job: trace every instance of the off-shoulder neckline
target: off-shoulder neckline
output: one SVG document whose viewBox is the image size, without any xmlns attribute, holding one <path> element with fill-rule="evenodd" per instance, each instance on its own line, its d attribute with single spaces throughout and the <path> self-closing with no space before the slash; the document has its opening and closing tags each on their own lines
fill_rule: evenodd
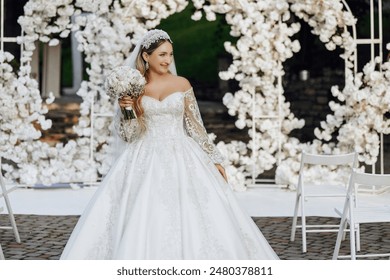
<svg viewBox="0 0 390 280">
<path fill-rule="evenodd" d="M 186 94 L 192 91 L 193 89 L 191 86 L 188 90 L 184 91 L 176 91 L 169 94 L 167 96 L 160 100 L 151 96 L 143 94 L 145 95 L 142 96 L 147 97 L 159 102 L 163 102 L 164 100 L 168 98 L 172 95 L 174 95 L 178 93 L 181 93 L 185 95 Z"/>
</svg>

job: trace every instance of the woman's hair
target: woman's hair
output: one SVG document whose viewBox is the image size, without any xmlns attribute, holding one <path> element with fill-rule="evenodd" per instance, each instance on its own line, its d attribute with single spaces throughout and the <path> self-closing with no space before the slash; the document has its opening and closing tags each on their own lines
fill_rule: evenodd
<svg viewBox="0 0 390 280">
<path fill-rule="evenodd" d="M 142 55 L 145 51 L 148 55 L 150 55 L 160 46 L 164 43 L 166 42 L 170 42 L 169 40 L 165 39 L 161 39 L 149 45 L 149 48 L 141 47 L 141 49 L 137 56 L 136 61 L 136 68 L 145 78 L 147 83 L 148 81 L 148 74 L 146 66 L 146 62 L 143 57 Z M 141 101 L 143 94 L 143 93 L 136 99 L 134 109 L 137 115 L 138 119 L 138 121 L 141 126 L 142 131 L 145 131 L 146 127 L 144 120 L 144 110 L 142 106 Z"/>
</svg>

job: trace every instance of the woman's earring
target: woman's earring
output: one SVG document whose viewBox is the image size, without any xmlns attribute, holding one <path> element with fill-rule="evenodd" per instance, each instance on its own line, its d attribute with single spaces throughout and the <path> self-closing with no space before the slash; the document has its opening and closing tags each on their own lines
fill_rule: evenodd
<svg viewBox="0 0 390 280">
<path fill-rule="evenodd" d="M 146 70 L 150 69 L 149 68 L 149 63 L 147 62 L 146 61 L 145 66 Z"/>
</svg>

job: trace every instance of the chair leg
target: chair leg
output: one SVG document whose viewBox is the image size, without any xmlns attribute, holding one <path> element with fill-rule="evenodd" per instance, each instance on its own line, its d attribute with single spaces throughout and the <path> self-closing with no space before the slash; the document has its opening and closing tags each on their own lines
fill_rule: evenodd
<svg viewBox="0 0 390 280">
<path fill-rule="evenodd" d="M 347 238 L 346 237 L 347 231 L 346 233 L 347 227 L 347 223 L 345 223 L 343 231 L 342 241 L 343 241 Z"/>
<path fill-rule="evenodd" d="M 351 256 L 351 260 L 356 260 L 356 243 L 355 236 L 356 228 L 354 223 L 352 222 L 351 221 L 350 228 L 350 244 Z"/>
<path fill-rule="evenodd" d="M 338 232 L 335 246 L 332 259 L 335 260 L 337 260 L 339 253 L 340 248 L 342 239 L 345 234 L 346 223 L 346 219 L 342 219 L 340 223 L 339 230 Z"/>
<path fill-rule="evenodd" d="M 305 253 L 307 252 L 307 244 L 306 233 L 306 216 L 304 204 L 305 203 L 304 199 L 305 198 L 301 196 L 300 200 L 301 202 L 301 216 L 302 234 L 302 252 Z"/>
<path fill-rule="evenodd" d="M 301 195 L 297 194 L 295 205 L 294 214 L 292 223 L 292 227 L 291 232 L 290 241 L 294 241 L 295 240 L 295 236 L 297 223 L 298 216 L 299 202 L 300 196 Z"/>
<path fill-rule="evenodd" d="M 19 234 L 16 223 L 13 213 L 11 209 L 12 208 L 7 209 L 9 210 L 9 218 L 12 228 L 15 238 L 15 239 L 17 243 L 21 243 L 20 235 Z"/>
<path fill-rule="evenodd" d="M 12 209 L 11 204 L 8 197 L 7 191 L 3 185 L 2 186 L 3 195 L 8 213 L 9 218 L 15 238 L 17 243 L 21 243 L 20 236 L 17 227 Z"/>
<path fill-rule="evenodd" d="M 357 224 L 356 229 L 356 250 L 359 251 L 360 251 L 360 226 L 361 225 Z"/>
</svg>

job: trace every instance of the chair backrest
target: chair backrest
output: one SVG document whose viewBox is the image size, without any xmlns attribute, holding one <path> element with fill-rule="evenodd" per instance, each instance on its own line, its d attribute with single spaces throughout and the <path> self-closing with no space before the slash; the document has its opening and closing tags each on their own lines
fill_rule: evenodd
<svg viewBox="0 0 390 280">
<path fill-rule="evenodd" d="M 357 159 L 357 153 L 355 152 L 348 153 L 342 154 L 311 154 L 304 151 L 303 150 L 301 158 L 300 169 L 298 179 L 298 185 L 303 185 L 303 177 L 305 166 L 310 165 L 324 166 L 328 166 L 347 167 L 348 169 L 348 177 L 343 178 L 343 175 L 337 179 L 338 183 L 330 183 L 333 184 L 343 184 L 347 189 L 349 178 L 350 170 L 355 167 L 357 167 L 358 160 Z"/>
<path fill-rule="evenodd" d="M 369 186 L 390 186 L 390 174 L 374 174 L 364 173 L 359 171 L 355 169 L 353 169 L 350 181 L 349 188 L 348 192 L 351 194 L 355 193 L 356 189 L 356 186 L 362 185 Z"/>
<path fill-rule="evenodd" d="M 344 165 L 351 164 L 351 167 L 356 167 L 357 161 L 357 153 L 355 152 L 344 154 L 334 154 L 330 155 L 318 154 L 310 154 L 303 151 L 302 154 L 302 158 L 301 162 L 304 164 L 323 165 Z"/>
<path fill-rule="evenodd" d="M 367 223 L 372 222 L 390 222 L 390 201 L 388 196 L 374 195 L 368 203 L 364 203 L 364 197 L 359 195 L 360 192 L 358 190 L 359 186 L 382 187 L 390 187 L 390 174 L 374 174 L 364 173 L 355 169 L 352 172 L 347 192 L 346 203 L 344 207 L 344 215 L 348 215 L 352 223 L 356 223 L 355 212 L 360 217 L 359 222 Z"/>
</svg>

